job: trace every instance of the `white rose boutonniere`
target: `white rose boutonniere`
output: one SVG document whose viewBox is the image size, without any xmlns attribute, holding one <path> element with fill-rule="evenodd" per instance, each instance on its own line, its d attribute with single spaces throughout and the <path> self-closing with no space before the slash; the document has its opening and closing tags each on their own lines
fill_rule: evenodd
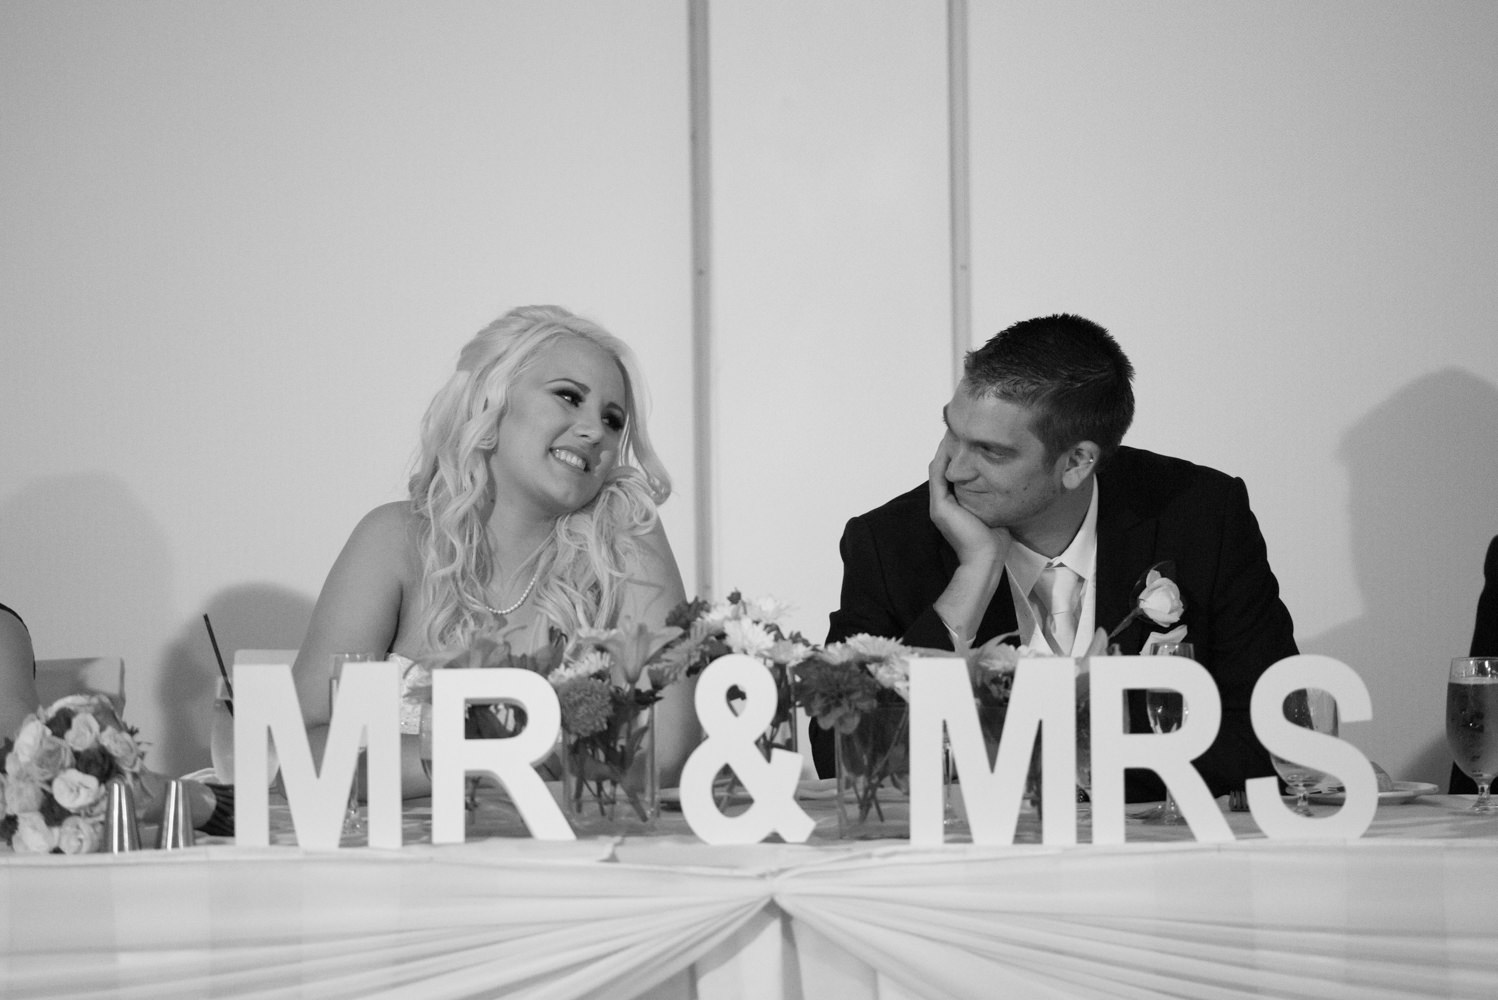
<svg viewBox="0 0 1498 1000">
<path fill-rule="evenodd" d="M 1130 612 L 1106 638 L 1111 639 L 1117 636 L 1137 618 L 1144 617 L 1161 627 L 1175 625 L 1184 614 L 1185 606 L 1178 586 L 1170 576 L 1174 568 L 1172 563 L 1162 562 L 1150 568 L 1144 576 L 1136 605 Z"/>
<path fill-rule="evenodd" d="M 1142 613 L 1158 625 L 1165 626 L 1175 625 L 1185 610 L 1178 587 L 1174 581 L 1162 575 L 1158 569 L 1151 569 L 1147 575 L 1145 585 L 1138 600 L 1138 606 Z"/>
</svg>

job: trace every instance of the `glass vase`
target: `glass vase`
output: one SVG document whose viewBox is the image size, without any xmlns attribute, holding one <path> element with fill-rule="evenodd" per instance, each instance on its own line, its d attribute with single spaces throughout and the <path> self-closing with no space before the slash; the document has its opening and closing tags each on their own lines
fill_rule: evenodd
<svg viewBox="0 0 1498 1000">
<path fill-rule="evenodd" d="M 636 712 L 627 712 L 601 731 L 586 735 L 563 732 L 563 810 L 575 832 L 585 835 L 622 835 L 652 832 L 659 817 L 659 807 L 652 705 Z"/>
<path fill-rule="evenodd" d="M 898 705 L 882 705 L 864 713 L 852 732 L 838 732 L 836 742 L 838 837 L 844 839 L 908 838 L 909 834 L 909 707 L 902 703 Z"/>
<path fill-rule="evenodd" d="M 943 790 L 944 810 L 944 827 L 948 834 L 965 834 L 970 832 L 965 802 L 962 798 L 960 776 L 957 772 L 949 746 L 944 746 Z M 985 747 L 987 767 L 992 770 L 996 759 L 1007 709 L 1003 704 L 988 704 L 983 697 L 974 697 L 975 710 Z"/>
</svg>

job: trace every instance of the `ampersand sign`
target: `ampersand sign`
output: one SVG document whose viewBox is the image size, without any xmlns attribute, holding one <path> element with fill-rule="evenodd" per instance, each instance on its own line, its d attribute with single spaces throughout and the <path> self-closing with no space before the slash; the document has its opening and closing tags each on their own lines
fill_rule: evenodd
<svg viewBox="0 0 1498 1000">
<path fill-rule="evenodd" d="M 773 719 L 778 695 L 772 677 L 762 664 L 748 655 L 730 654 L 713 661 L 699 677 L 695 697 L 697 715 L 707 736 L 691 755 L 681 774 L 681 803 L 684 816 L 696 835 L 709 844 L 757 843 L 776 830 L 786 842 L 804 842 L 816 825 L 795 800 L 795 789 L 801 769 L 801 754 L 776 749 L 767 762 L 755 742 Z M 711 788 L 716 776 L 726 764 L 754 799 L 746 812 L 726 817 L 715 803 Z M 736 715 L 727 702 L 728 691 L 736 685 L 744 695 L 741 712 Z"/>
</svg>

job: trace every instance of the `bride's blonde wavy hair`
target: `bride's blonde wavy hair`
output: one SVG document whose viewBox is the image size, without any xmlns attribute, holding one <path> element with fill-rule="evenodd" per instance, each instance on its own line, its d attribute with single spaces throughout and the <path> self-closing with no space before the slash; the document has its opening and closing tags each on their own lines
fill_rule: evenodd
<svg viewBox="0 0 1498 1000">
<path fill-rule="evenodd" d="M 456 370 L 432 401 L 422 421 L 420 450 L 409 483 L 411 505 L 418 518 L 422 576 L 417 626 L 430 652 L 466 648 L 477 634 L 494 631 L 498 616 L 485 608 L 483 598 L 495 567 L 486 526 L 495 495 L 489 461 L 512 387 L 545 347 L 563 337 L 581 337 L 613 357 L 623 375 L 626 417 L 616 464 L 598 495 L 585 506 L 558 519 L 543 549 L 513 573 L 539 572 L 535 600 L 540 613 L 563 635 L 574 636 L 580 627 L 607 627 L 617 618 L 625 579 L 641 565 L 640 537 L 657 524 L 657 506 L 670 495 L 670 478 L 648 438 L 645 423 L 646 393 L 637 362 L 627 345 L 599 326 L 555 305 L 516 308 L 482 330 L 461 350 Z"/>
</svg>

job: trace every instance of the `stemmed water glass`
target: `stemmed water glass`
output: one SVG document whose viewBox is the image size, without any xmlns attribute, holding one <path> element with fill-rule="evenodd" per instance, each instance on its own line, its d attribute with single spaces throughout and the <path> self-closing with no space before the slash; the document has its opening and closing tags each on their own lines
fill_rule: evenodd
<svg viewBox="0 0 1498 1000">
<path fill-rule="evenodd" d="M 1315 688 L 1293 690 L 1285 698 L 1283 709 L 1286 719 L 1298 726 L 1331 736 L 1338 734 L 1338 714 L 1335 698 L 1327 691 Z M 1275 770 L 1296 797 L 1292 812 L 1302 816 L 1314 816 L 1308 804 L 1308 796 L 1311 791 L 1326 784 L 1330 778 L 1325 772 L 1271 753 L 1271 757 Z"/>
<path fill-rule="evenodd" d="M 1086 801 L 1080 801 L 1083 797 L 1079 796 L 1077 812 L 1079 820 L 1091 818 L 1091 792 L 1090 715 L 1090 672 L 1082 671 L 1076 676 L 1075 699 L 1076 785 L 1085 795 Z"/>
<path fill-rule="evenodd" d="M 1480 814 L 1498 813 L 1498 806 L 1490 798 L 1490 784 L 1498 774 L 1498 657 L 1459 657 L 1451 661 L 1447 690 L 1446 727 L 1448 747 L 1458 767 L 1477 783 L 1478 795 L 1470 812 Z"/>
<path fill-rule="evenodd" d="M 1075 683 L 1075 699 L 1076 783 L 1079 790 L 1077 815 L 1080 820 L 1091 820 L 1091 805 L 1092 783 L 1091 748 L 1090 669 L 1086 659 L 1078 661 Z M 1128 720 L 1127 702 L 1120 704 L 1122 726 L 1127 732 Z M 1122 656 L 1119 644 L 1110 644 L 1106 656 Z"/>
<path fill-rule="evenodd" d="M 1152 731 L 1161 734 L 1177 731 L 1185 721 L 1188 711 L 1181 692 L 1171 689 L 1147 689 L 1146 694 L 1146 712 Z M 1165 802 L 1141 817 L 1145 823 L 1153 825 L 1184 825 L 1187 821 L 1180 812 L 1171 792 L 1167 785 Z M 1194 659 L 1194 645 L 1187 642 L 1159 643 L 1152 648 L 1152 655 L 1180 656 Z"/>
<path fill-rule="evenodd" d="M 367 741 L 361 733 L 354 779 L 350 792 L 342 827 L 343 835 L 351 835 L 365 832 L 367 827 L 359 806 L 359 795 L 360 775 L 364 773 L 367 750 Z M 342 652 L 333 654 L 330 687 L 330 704 L 336 700 L 338 687 L 345 664 L 374 662 L 375 657 L 367 653 Z"/>
<path fill-rule="evenodd" d="M 235 728 L 232 694 L 225 680 L 221 678 L 218 682 L 212 709 L 210 728 L 210 753 L 216 781 L 227 785 L 235 783 Z M 273 739 L 268 739 L 266 753 L 268 786 L 273 794 L 281 794 L 278 752 Z"/>
<path fill-rule="evenodd" d="M 942 760 L 943 768 L 943 818 L 944 830 L 957 831 L 963 828 L 963 820 L 957 810 L 952 792 L 953 781 L 955 774 L 955 766 L 951 750 L 949 737 L 943 728 Z"/>
</svg>

